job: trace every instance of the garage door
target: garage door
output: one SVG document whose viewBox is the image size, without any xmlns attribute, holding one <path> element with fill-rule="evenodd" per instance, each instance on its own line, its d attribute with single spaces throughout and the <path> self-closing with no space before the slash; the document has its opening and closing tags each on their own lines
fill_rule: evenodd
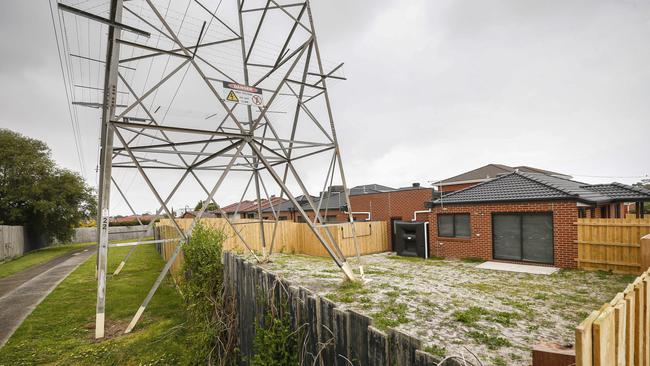
<svg viewBox="0 0 650 366">
<path fill-rule="evenodd" d="M 553 253 L 553 222 L 552 213 L 534 213 L 516 214 L 493 214 L 493 256 L 495 259 L 508 260 L 517 260 L 553 264 L 554 260 Z"/>
</svg>

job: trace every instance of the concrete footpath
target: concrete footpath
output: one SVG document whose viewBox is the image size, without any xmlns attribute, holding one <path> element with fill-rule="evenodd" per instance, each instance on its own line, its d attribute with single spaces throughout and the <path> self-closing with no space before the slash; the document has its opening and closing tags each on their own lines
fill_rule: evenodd
<svg viewBox="0 0 650 366">
<path fill-rule="evenodd" d="M 48 294 L 52 291 L 73 271 L 96 251 L 96 246 L 76 250 L 53 259 L 48 262 L 30 268 L 0 280 L 0 347 L 2 347 L 24 320 Z"/>
</svg>

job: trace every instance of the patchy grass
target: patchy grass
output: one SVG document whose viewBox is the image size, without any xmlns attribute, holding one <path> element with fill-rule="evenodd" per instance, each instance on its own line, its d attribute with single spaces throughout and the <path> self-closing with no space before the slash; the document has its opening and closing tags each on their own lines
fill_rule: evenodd
<svg viewBox="0 0 650 366">
<path fill-rule="evenodd" d="M 396 303 L 392 301 L 381 302 L 380 306 L 381 310 L 370 315 L 373 317 L 373 325 L 380 329 L 385 330 L 390 327 L 394 327 L 403 324 L 407 323 L 411 320 L 407 316 L 408 306 L 403 303 Z"/>
<path fill-rule="evenodd" d="M 49 261 L 55 258 L 74 250 L 94 245 L 96 243 L 90 242 L 88 243 L 57 245 L 37 250 L 32 251 L 22 256 L 13 258 L 2 262 L 0 262 L 0 279 L 22 271 L 26 269 Z"/>
<path fill-rule="evenodd" d="M 332 261 L 302 256 L 276 255 L 283 260 L 281 264 L 269 263 L 265 267 L 292 282 L 306 287 L 337 302 L 341 309 L 353 309 L 373 317 L 375 325 L 381 328 L 392 327 L 422 340 L 425 347 L 440 347 L 448 355 L 468 355 L 465 346 L 478 356 L 484 364 L 530 365 L 532 346 L 540 342 L 565 344 L 574 342 L 574 329 L 581 320 L 625 288 L 636 277 L 622 275 L 574 270 L 563 270 L 551 275 L 538 275 L 477 269 L 474 260 L 433 260 L 409 257 L 401 257 L 386 253 L 366 256 L 363 259 L 367 282 L 362 285 L 341 283 L 341 276 L 326 279 L 318 274 L 341 273 Z"/>
<path fill-rule="evenodd" d="M 116 277 L 108 276 L 106 324 L 108 337 L 101 342 L 94 341 L 94 325 L 96 282 L 94 274 L 95 255 L 91 257 L 61 283 L 34 311 L 23 323 L 4 347 L 0 349 L 0 365 L 33 365 L 37 364 L 60 365 L 154 365 L 187 364 L 187 351 L 186 336 L 189 332 L 184 325 L 183 301 L 169 278 L 163 282 L 137 326 L 131 334 L 123 335 L 123 330 L 140 305 L 164 264 L 153 246 L 144 246 L 137 249 L 120 275 Z M 108 269 L 114 269 L 130 248 L 110 248 Z"/>
<path fill-rule="evenodd" d="M 494 350 L 511 345 L 511 343 L 505 338 L 493 335 L 489 335 L 483 332 L 479 331 L 471 331 L 466 334 L 473 339 L 479 343 L 486 345 L 489 349 Z"/>
<path fill-rule="evenodd" d="M 441 358 L 446 356 L 447 352 L 446 348 L 438 345 L 429 345 L 424 348 L 424 351 L 436 356 L 441 357 Z"/>
<path fill-rule="evenodd" d="M 327 298 L 335 302 L 351 303 L 358 299 L 363 295 L 368 294 L 368 289 L 364 287 L 362 283 L 360 282 L 344 281 L 338 286 L 334 292 L 327 295 Z"/>
<path fill-rule="evenodd" d="M 454 319 L 459 322 L 466 324 L 473 324 L 479 320 L 480 320 L 482 316 L 489 314 L 489 312 L 485 309 L 477 306 L 473 306 L 466 310 L 458 310 L 453 313 Z"/>
<path fill-rule="evenodd" d="M 465 257 L 461 259 L 463 260 L 462 261 L 466 263 L 481 263 L 485 262 L 485 260 L 481 258 L 477 257 Z"/>
</svg>

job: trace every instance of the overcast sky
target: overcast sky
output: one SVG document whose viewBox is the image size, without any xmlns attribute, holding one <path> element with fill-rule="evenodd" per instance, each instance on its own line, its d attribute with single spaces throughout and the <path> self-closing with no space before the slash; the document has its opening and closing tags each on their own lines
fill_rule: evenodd
<svg viewBox="0 0 650 366">
<path fill-rule="evenodd" d="M 330 92 L 343 158 L 350 185 L 377 183 L 398 187 L 441 179 L 487 164 L 527 165 L 569 174 L 584 182 L 635 182 L 650 172 L 650 3 L 646 1 L 602 0 L 473 0 L 420 0 L 398 1 L 376 0 L 312 0 L 312 8 L 321 50 L 327 61 L 344 62 L 347 81 L 334 84 Z M 47 1 L 3 0 L 0 5 L 0 104 L 0 126 L 46 141 L 59 165 L 80 171 L 76 153 Z M 88 183 L 94 184 L 97 138 L 88 127 L 81 126 Z"/>
</svg>

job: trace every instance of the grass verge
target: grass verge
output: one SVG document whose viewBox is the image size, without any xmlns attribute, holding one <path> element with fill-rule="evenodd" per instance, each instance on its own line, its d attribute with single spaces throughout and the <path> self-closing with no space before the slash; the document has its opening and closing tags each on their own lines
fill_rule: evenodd
<svg viewBox="0 0 650 366">
<path fill-rule="evenodd" d="M 169 278 L 163 282 L 137 326 L 130 335 L 122 335 L 123 331 L 153 283 L 164 263 L 153 246 L 147 245 L 137 249 L 120 275 L 116 277 L 108 276 L 106 324 L 107 338 L 100 342 L 93 340 L 96 285 L 94 274 L 95 255 L 91 257 L 59 285 L 34 311 L 23 323 L 4 347 L 0 349 L 0 365 L 30 365 L 37 364 L 60 365 L 153 365 L 186 364 L 188 359 L 187 331 L 185 324 L 184 304 Z M 130 247 L 109 249 L 109 273 L 114 269 Z"/>
<path fill-rule="evenodd" d="M 22 256 L 2 262 L 0 262 L 0 279 L 19 272 L 31 267 L 47 262 L 68 252 L 96 244 L 93 242 L 86 243 L 57 245 L 32 251 Z"/>
</svg>

